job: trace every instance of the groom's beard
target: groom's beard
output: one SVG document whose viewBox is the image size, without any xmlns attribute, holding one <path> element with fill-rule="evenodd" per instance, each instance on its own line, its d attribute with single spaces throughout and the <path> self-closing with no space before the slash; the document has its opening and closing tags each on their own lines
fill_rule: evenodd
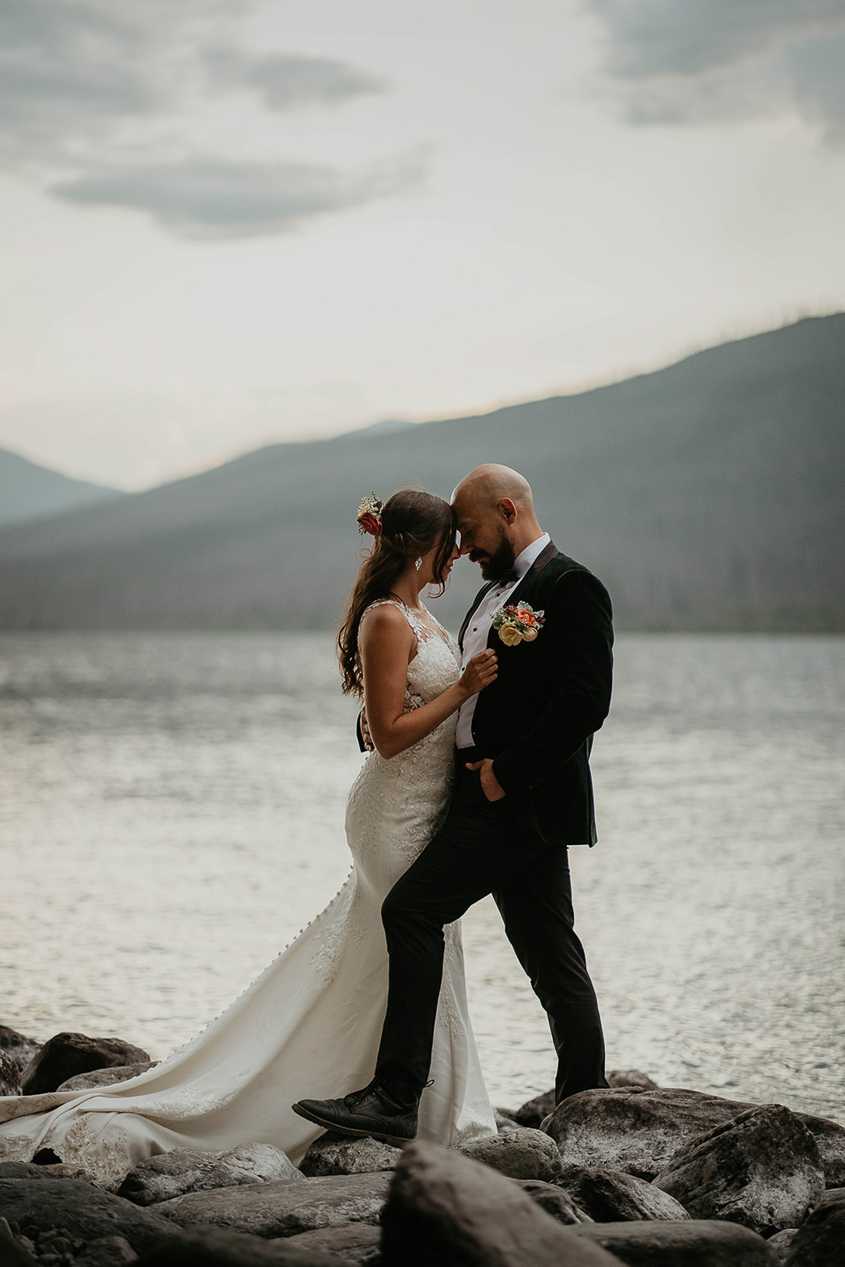
<svg viewBox="0 0 845 1267">
<path fill-rule="evenodd" d="M 491 554 L 487 555 L 478 550 L 471 551 L 469 556 L 471 561 L 480 563 L 481 576 L 487 581 L 498 581 L 502 579 L 513 570 L 516 555 L 513 546 L 502 531 L 498 548 Z"/>
</svg>

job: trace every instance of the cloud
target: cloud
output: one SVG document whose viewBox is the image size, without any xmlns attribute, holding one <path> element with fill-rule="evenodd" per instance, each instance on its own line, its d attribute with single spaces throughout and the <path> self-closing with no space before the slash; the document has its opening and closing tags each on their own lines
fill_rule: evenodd
<svg viewBox="0 0 845 1267">
<path fill-rule="evenodd" d="M 0 167 L 35 180 L 58 197 L 84 205 L 121 205 L 148 211 L 160 225 L 183 237 L 229 237 L 288 231 L 308 219 L 407 189 L 420 177 L 421 159 L 395 161 L 356 175 L 306 163 L 246 162 L 224 149 L 196 158 L 191 129 L 205 107 L 212 110 L 223 94 L 238 90 L 252 95 L 257 111 L 340 106 L 358 95 L 383 91 L 385 84 L 371 74 L 335 59 L 276 52 L 251 53 L 243 47 L 241 23 L 256 5 L 253 0 L 0 0 Z"/>
<path fill-rule="evenodd" d="M 118 168 L 84 176 L 54 187 L 53 192 L 62 198 L 81 204 L 118 206 L 148 212 L 163 226 L 180 237 L 209 240 L 253 236 L 292 231 L 311 218 L 351 208 L 373 200 L 405 192 L 418 184 L 424 172 L 424 155 L 416 152 L 362 173 L 347 174 L 328 167 L 296 163 L 265 164 L 200 157 L 180 162 Z"/>
<path fill-rule="evenodd" d="M 842 68 L 845 55 L 845 0 L 743 0 L 587 0 L 588 7 L 601 19 L 606 32 L 605 67 L 614 94 L 621 102 L 630 123 L 696 125 L 794 117 L 819 128 L 829 144 L 841 143 L 845 129 L 845 95 Z"/>
<path fill-rule="evenodd" d="M 333 105 L 358 95 L 381 92 L 385 86 L 382 80 L 342 62 L 332 59 L 280 54 L 255 57 L 234 49 L 220 48 L 207 50 L 204 59 L 212 80 L 222 87 L 255 89 L 269 109 L 285 110 L 304 105 Z"/>
</svg>

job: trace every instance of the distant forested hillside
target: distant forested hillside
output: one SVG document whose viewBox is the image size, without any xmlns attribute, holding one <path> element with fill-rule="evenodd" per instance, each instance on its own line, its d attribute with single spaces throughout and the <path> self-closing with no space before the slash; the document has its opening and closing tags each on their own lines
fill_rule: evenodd
<svg viewBox="0 0 845 1267">
<path fill-rule="evenodd" d="M 519 405 L 480 416 L 347 435 L 330 441 L 269 446 L 199 476 L 39 523 L 0 532 L 0 626 L 7 628 L 317 628 L 337 623 L 362 544 L 354 526 L 358 500 L 372 489 L 382 497 L 412 481 L 448 497 L 461 475 L 482 461 L 501 461 L 520 469 L 534 485 L 540 520 L 560 547 L 594 569 L 612 590 L 620 626 L 630 629 L 697 630 L 845 630 L 845 314 L 813 319 L 696 354 L 669 368 L 582 394 Z M 437 612 L 453 625 L 479 583 L 477 568 L 463 560 Z"/>
<path fill-rule="evenodd" d="M 0 449 L 0 525 L 28 521 L 121 496 L 117 490 L 68 477 L 32 462 L 12 452 Z"/>
</svg>

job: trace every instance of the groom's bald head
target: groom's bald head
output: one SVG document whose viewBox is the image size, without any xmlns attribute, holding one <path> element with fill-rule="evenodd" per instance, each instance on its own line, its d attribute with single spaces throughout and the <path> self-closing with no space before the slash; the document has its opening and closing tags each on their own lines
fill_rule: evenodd
<svg viewBox="0 0 845 1267">
<path fill-rule="evenodd" d="M 530 484 L 519 472 L 501 464 L 484 464 L 471 471 L 454 490 L 452 501 L 461 535 L 461 550 L 481 565 L 482 575 L 487 579 L 497 579 L 508 571 L 517 555 L 542 534 L 534 510 Z"/>
</svg>

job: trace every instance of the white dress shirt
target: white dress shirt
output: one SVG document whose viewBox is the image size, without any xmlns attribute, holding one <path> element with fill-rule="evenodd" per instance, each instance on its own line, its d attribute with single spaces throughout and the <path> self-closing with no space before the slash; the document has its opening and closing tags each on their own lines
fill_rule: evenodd
<svg viewBox="0 0 845 1267">
<path fill-rule="evenodd" d="M 521 552 L 514 563 L 511 577 L 506 581 L 495 584 L 475 610 L 464 634 L 462 654 L 462 667 L 464 669 L 471 658 L 486 647 L 493 617 L 497 611 L 508 603 L 510 596 L 542 551 L 550 542 L 550 534 L 544 533 Z M 473 747 L 472 722 L 478 697 L 477 693 L 471 697 L 459 708 L 456 735 L 456 745 L 459 749 Z"/>
</svg>

